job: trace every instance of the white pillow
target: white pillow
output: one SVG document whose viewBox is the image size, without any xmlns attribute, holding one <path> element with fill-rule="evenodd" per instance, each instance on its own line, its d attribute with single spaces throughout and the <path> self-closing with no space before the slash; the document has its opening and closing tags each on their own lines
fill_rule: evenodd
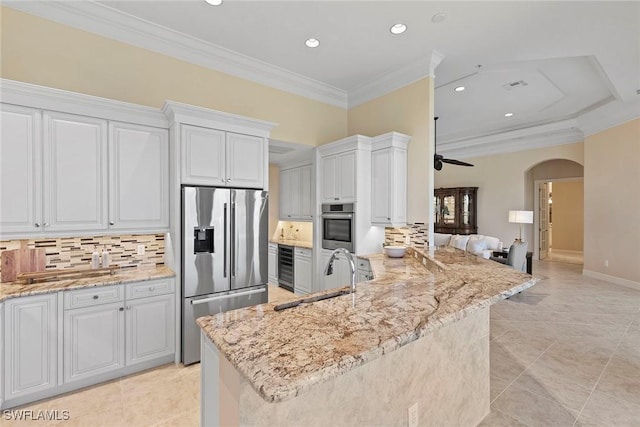
<svg viewBox="0 0 640 427">
<path fill-rule="evenodd" d="M 435 233 L 434 234 L 434 246 L 445 246 L 449 244 L 451 238 L 451 234 Z"/>
<path fill-rule="evenodd" d="M 471 252 L 472 254 L 476 254 L 476 255 L 486 249 L 486 241 L 483 239 L 469 239 L 469 241 L 467 245 L 467 251 Z"/>
<path fill-rule="evenodd" d="M 469 248 L 468 248 L 471 243 L 471 242 L 484 239 L 484 237 L 483 235 L 471 234 L 473 235 L 469 235 L 469 238 L 467 246 L 467 250 L 469 250 Z"/>
<path fill-rule="evenodd" d="M 496 250 L 500 250 L 501 248 L 501 243 L 498 238 L 489 236 L 485 236 L 484 239 L 486 243 L 486 249 Z"/>
<path fill-rule="evenodd" d="M 465 236 L 456 235 L 452 236 L 450 241 L 449 246 L 452 246 L 458 249 L 465 250 L 469 239 L 469 236 Z"/>
</svg>

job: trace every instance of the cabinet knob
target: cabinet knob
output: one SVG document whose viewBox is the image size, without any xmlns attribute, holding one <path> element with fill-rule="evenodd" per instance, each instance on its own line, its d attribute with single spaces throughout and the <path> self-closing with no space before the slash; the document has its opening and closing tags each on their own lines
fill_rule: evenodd
<svg viewBox="0 0 640 427">
<path fill-rule="evenodd" d="M 37 228 L 41 227 L 40 226 L 40 223 L 37 222 L 33 225 Z"/>
<path fill-rule="evenodd" d="M 389 216 L 387 219 L 388 220 L 390 220 Z"/>
<path fill-rule="evenodd" d="M 114 221 L 109 221 L 109 225 L 113 226 L 115 224 Z"/>
<path fill-rule="evenodd" d="M 44 224 L 43 222 L 43 227 L 48 227 L 49 225 L 46 221 Z"/>
<path fill-rule="evenodd" d="M 124 311 L 124 307 L 120 307 L 119 310 L 120 311 Z"/>
<path fill-rule="evenodd" d="M 95 300 L 99 299 L 99 296 L 98 295 L 94 295 L 93 298 Z"/>
<path fill-rule="evenodd" d="M 131 310 L 131 305 L 128 305 L 127 308 L 127 310 Z"/>
<path fill-rule="evenodd" d="M 336 201 L 340 199 L 337 197 L 335 197 L 334 200 L 336 200 Z"/>
<path fill-rule="evenodd" d="M 229 178 L 228 177 L 227 182 L 230 182 L 231 180 L 231 178 Z"/>
<path fill-rule="evenodd" d="M 153 291 L 154 289 L 154 288 L 152 285 L 150 288 L 149 286 L 149 291 Z"/>
<path fill-rule="evenodd" d="M 224 184 L 225 180 L 224 177 L 223 179 L 222 177 L 221 182 L 223 182 Z"/>
</svg>

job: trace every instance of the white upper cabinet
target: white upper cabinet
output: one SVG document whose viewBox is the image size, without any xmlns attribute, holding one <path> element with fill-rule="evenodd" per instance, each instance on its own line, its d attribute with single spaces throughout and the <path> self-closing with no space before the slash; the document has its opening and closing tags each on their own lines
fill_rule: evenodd
<svg viewBox="0 0 640 427">
<path fill-rule="evenodd" d="M 2 233 L 31 233 L 39 231 L 42 225 L 42 193 L 41 158 L 42 152 L 41 129 L 41 114 L 38 110 L 10 105 L 2 105 L 0 133 L 0 229 Z"/>
<path fill-rule="evenodd" d="M 411 137 L 394 132 L 392 132 L 373 138 L 373 150 L 371 156 L 371 174 L 372 190 L 371 221 L 372 225 L 406 226 L 407 218 L 407 145 Z"/>
<path fill-rule="evenodd" d="M 122 123 L 112 122 L 109 126 L 109 187 L 109 229 L 127 230 L 132 229 L 154 229 L 169 228 L 169 188 L 168 133 L 165 129 Z"/>
<path fill-rule="evenodd" d="M 281 170 L 280 175 L 280 219 L 285 220 L 308 221 L 312 220 L 312 192 L 311 165 Z"/>
<path fill-rule="evenodd" d="M 356 177 L 357 169 L 356 164 L 357 154 L 356 150 L 353 150 L 333 155 L 325 156 L 321 158 L 322 181 L 322 203 L 341 202 L 356 202 Z"/>
<path fill-rule="evenodd" d="M 182 152 L 181 171 L 182 183 L 186 184 L 203 185 L 210 185 L 221 186 L 226 185 L 226 167 L 225 132 L 217 130 L 187 125 L 182 125 L 181 130 Z"/>
<path fill-rule="evenodd" d="M 264 184 L 265 162 L 265 138 L 245 135 L 188 125 L 181 125 L 181 131 L 182 159 L 181 174 L 183 184 L 222 186 L 246 188 L 263 188 Z"/>
<path fill-rule="evenodd" d="M 227 165 L 227 185 L 232 187 L 253 188 L 264 188 L 265 162 L 265 139 L 261 137 L 232 133 L 228 131 L 226 135 Z"/>
<path fill-rule="evenodd" d="M 43 183 L 44 205 L 43 226 L 46 231 L 103 230 L 107 228 L 107 120 L 61 113 L 45 112 L 44 117 Z"/>
</svg>

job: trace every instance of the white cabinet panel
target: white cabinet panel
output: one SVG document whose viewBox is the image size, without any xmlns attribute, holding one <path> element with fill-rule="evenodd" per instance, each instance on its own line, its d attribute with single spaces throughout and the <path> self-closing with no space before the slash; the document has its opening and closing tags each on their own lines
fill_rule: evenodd
<svg viewBox="0 0 640 427">
<path fill-rule="evenodd" d="M 151 127 L 111 122 L 109 128 L 110 205 L 109 223 L 111 229 L 122 229 L 169 228 L 169 210 L 168 135 L 166 130 Z"/>
<path fill-rule="evenodd" d="M 290 220 L 291 218 L 291 170 L 281 170 L 280 175 L 279 212 L 279 216 L 280 220 Z"/>
<path fill-rule="evenodd" d="M 118 369 L 124 367 L 125 359 L 124 336 L 125 330 L 123 302 L 64 311 L 64 383 L 75 381 Z"/>
<path fill-rule="evenodd" d="M 4 344 L 1 350 L 4 354 L 4 391 L 6 400 L 53 388 L 57 385 L 57 357 L 58 353 L 57 316 L 57 293 L 5 300 L 5 327 Z"/>
<path fill-rule="evenodd" d="M 41 128 L 41 113 L 37 110 L 3 104 L 1 113 L 0 143 L 0 232 L 4 233 L 19 232 L 35 232 L 39 230 L 42 224 L 42 196 L 41 157 L 42 153 Z"/>
<path fill-rule="evenodd" d="M 226 151 L 227 149 L 227 184 L 232 187 L 255 188 L 263 188 L 264 184 L 265 156 L 264 150 L 265 142 L 264 138 L 227 132 L 226 136 L 227 140 Z"/>
<path fill-rule="evenodd" d="M 187 125 L 181 125 L 181 144 L 182 146 L 181 155 L 182 170 L 181 175 L 183 184 L 208 185 L 213 185 L 218 186 L 225 185 L 227 176 L 226 163 L 225 132 L 217 130 Z"/>
<path fill-rule="evenodd" d="M 339 197 L 341 202 L 351 202 L 356 201 L 356 151 L 352 151 L 350 152 L 342 153 L 338 155 L 338 173 Z"/>
<path fill-rule="evenodd" d="M 312 250 L 301 248 L 295 248 L 294 253 L 294 290 L 296 294 L 308 294 L 312 292 Z"/>
<path fill-rule="evenodd" d="M 371 158 L 372 205 L 371 218 L 371 224 L 387 226 L 406 226 L 407 198 L 407 154 L 406 145 L 408 137 L 393 133 L 384 135 L 378 144 L 387 147 L 372 151 Z"/>
<path fill-rule="evenodd" d="M 107 228 L 107 124 L 105 120 L 59 113 L 48 112 L 44 116 L 44 221 L 45 231 L 82 230 L 103 230 Z"/>
<path fill-rule="evenodd" d="M 311 165 L 304 166 L 280 171 L 280 220 L 310 221 L 312 218 L 312 188 Z"/>
<path fill-rule="evenodd" d="M 278 262 L 277 258 L 278 246 L 277 244 L 269 243 L 268 250 L 268 282 L 271 284 L 278 285 Z"/>
<path fill-rule="evenodd" d="M 175 311 L 174 295 L 169 294 L 135 300 L 127 303 L 126 311 L 127 339 L 126 362 L 127 366 L 147 361 L 174 353 Z"/>
<path fill-rule="evenodd" d="M 372 223 L 391 223 L 391 182 L 392 156 L 390 150 L 378 150 L 373 152 L 371 157 L 372 163 Z"/>
<path fill-rule="evenodd" d="M 334 155 L 321 158 L 322 184 L 322 202 L 328 203 L 339 200 L 339 197 L 336 186 L 337 156 Z"/>
<path fill-rule="evenodd" d="M 312 165 L 300 167 L 300 199 L 299 203 L 300 207 L 299 212 L 299 218 L 311 220 L 313 213 L 313 197 L 312 187 L 313 183 L 312 178 Z"/>
</svg>

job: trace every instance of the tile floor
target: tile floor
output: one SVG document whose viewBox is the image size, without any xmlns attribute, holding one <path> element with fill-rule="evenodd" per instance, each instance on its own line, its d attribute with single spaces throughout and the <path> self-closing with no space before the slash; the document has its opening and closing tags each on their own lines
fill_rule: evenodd
<svg viewBox="0 0 640 427">
<path fill-rule="evenodd" d="M 563 263 L 535 262 L 534 273 L 548 277 L 532 289 L 493 306 L 491 313 L 491 412 L 480 426 L 630 426 L 640 426 L 640 292 L 581 276 L 581 266 Z M 0 418 L 2 427 L 48 425 L 77 426 L 197 426 L 199 421 L 199 364 L 188 367 L 169 365 L 157 369 L 56 398 L 40 402 L 21 409 L 42 410 L 69 410 L 72 419 L 56 423 L 40 421 L 16 422 Z M 271 301 L 292 298 L 292 293 L 270 286 L 269 297 Z"/>
</svg>

